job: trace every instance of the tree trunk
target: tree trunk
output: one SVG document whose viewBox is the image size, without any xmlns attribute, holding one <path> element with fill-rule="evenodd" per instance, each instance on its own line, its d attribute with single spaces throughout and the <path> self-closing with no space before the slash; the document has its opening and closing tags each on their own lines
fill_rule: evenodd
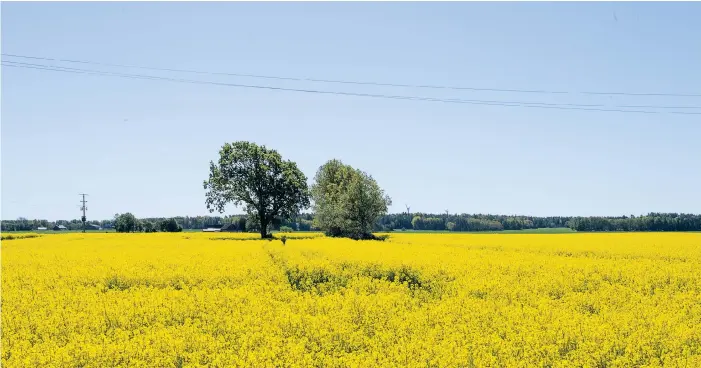
<svg viewBox="0 0 701 368">
<path fill-rule="evenodd" d="M 268 222 L 267 218 L 263 218 L 263 216 L 259 216 L 260 222 L 261 229 L 260 227 L 261 238 L 265 239 L 271 237 L 267 234 L 267 230 Z"/>
</svg>

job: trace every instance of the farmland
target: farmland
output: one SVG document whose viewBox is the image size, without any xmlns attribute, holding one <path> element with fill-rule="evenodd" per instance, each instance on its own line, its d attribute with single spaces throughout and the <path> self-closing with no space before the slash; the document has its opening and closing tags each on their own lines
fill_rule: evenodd
<svg viewBox="0 0 701 368">
<path fill-rule="evenodd" d="M 458 234 L 394 233 L 384 242 L 328 238 L 315 233 L 289 234 L 287 242 L 256 239 L 256 234 L 159 233 L 152 234 L 74 233 L 11 240 L 2 242 L 2 365 L 9 367 L 62 366 L 105 367 L 170 367 L 193 366 L 228 367 L 337 367 L 469 367 L 502 366 L 605 367 L 656 366 L 695 367 L 701 364 L 701 234 L 685 233 Z"/>
</svg>

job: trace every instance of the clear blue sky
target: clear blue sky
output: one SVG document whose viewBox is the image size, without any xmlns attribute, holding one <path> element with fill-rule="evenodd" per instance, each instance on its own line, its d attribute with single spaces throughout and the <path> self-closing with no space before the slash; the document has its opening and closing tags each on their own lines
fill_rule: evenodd
<svg viewBox="0 0 701 368">
<path fill-rule="evenodd" d="M 701 115 L 640 114 L 558 110 L 387 100 L 303 94 L 59 73 L 2 67 L 2 218 L 70 219 L 79 217 L 78 193 L 89 193 L 89 219 L 104 219 L 128 210 L 139 217 L 207 214 L 202 183 L 222 143 L 245 139 L 277 149 L 287 159 L 295 160 L 311 181 L 317 167 L 335 157 L 372 174 L 393 199 L 392 213 L 410 204 L 412 211 L 550 215 L 639 215 L 650 211 L 701 212 Z M 701 93 L 701 3 L 211 3 L 2 3 L 2 53 L 182 69 L 410 84 L 456 85 L 487 88 L 586 91 Z M 333 85 L 115 69 L 108 70 L 230 82 L 343 91 L 470 99 L 620 105 L 701 106 L 701 98 L 552 95 Z"/>
</svg>

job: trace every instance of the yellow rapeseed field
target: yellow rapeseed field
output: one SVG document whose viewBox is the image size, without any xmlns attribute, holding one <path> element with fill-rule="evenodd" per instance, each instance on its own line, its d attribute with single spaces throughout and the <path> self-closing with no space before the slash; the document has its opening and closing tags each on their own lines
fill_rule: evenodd
<svg viewBox="0 0 701 368">
<path fill-rule="evenodd" d="M 362 242 L 297 234 L 284 245 L 278 240 L 254 240 L 255 235 L 181 233 L 173 234 L 64 234 L 2 241 L 2 367 L 526 367 L 701 367 L 701 234 L 659 233 L 586 234 L 392 234 L 386 242 Z"/>
</svg>

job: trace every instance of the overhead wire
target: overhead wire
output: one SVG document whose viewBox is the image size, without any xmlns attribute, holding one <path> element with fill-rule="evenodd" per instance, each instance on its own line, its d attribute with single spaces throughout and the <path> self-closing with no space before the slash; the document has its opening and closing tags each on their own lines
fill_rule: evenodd
<svg viewBox="0 0 701 368">
<path fill-rule="evenodd" d="M 25 59 L 30 59 L 59 62 L 84 64 L 161 71 L 227 76 L 294 81 L 325 83 L 346 84 L 392 87 L 433 89 L 462 90 L 519 93 L 550 94 L 574 94 L 597 95 L 638 96 L 677 97 L 701 97 L 701 93 L 675 93 L 647 92 L 643 93 L 627 92 L 583 91 L 578 92 L 566 91 L 533 90 L 525 89 L 477 88 L 479 87 L 456 86 L 390 83 L 325 79 L 264 75 L 240 73 L 220 72 L 213 72 L 184 69 L 163 68 L 143 66 L 68 59 L 2 53 L 3 56 Z"/>
<path fill-rule="evenodd" d="M 439 98 L 415 96 L 393 95 L 320 90 L 292 88 L 260 85 L 239 84 L 165 77 L 127 73 L 123 73 L 48 65 L 7 61 L 2 61 L 3 66 L 59 72 L 117 77 L 135 79 L 155 80 L 206 85 L 213 85 L 244 88 L 293 92 L 375 98 L 436 102 L 511 107 L 592 111 L 651 114 L 701 115 L 701 112 L 667 111 L 630 110 L 579 106 L 569 106 L 565 104 L 554 104 L 534 102 L 473 100 Z M 693 107 L 681 107 L 685 108 L 695 108 Z"/>
<path fill-rule="evenodd" d="M 453 100 L 457 102 L 490 103 L 488 104 L 517 104 L 532 105 L 555 106 L 586 107 L 604 107 L 627 108 L 667 109 L 701 109 L 701 106 L 669 106 L 647 105 L 616 105 L 612 106 L 600 104 L 586 104 L 564 103 L 550 103 L 542 102 L 520 101 L 488 100 L 462 99 L 440 99 L 443 100 Z M 117 73 L 105 71 L 99 71 L 67 67 L 60 66 L 10 61 L 3 61 L 9 63 L 40 68 L 50 67 L 68 70 L 80 71 L 87 73 L 101 73 L 132 77 L 137 76 L 141 79 L 170 79 L 156 76 L 130 75 L 122 73 Z M 422 99 L 419 97 L 410 97 L 417 98 Z"/>
</svg>

